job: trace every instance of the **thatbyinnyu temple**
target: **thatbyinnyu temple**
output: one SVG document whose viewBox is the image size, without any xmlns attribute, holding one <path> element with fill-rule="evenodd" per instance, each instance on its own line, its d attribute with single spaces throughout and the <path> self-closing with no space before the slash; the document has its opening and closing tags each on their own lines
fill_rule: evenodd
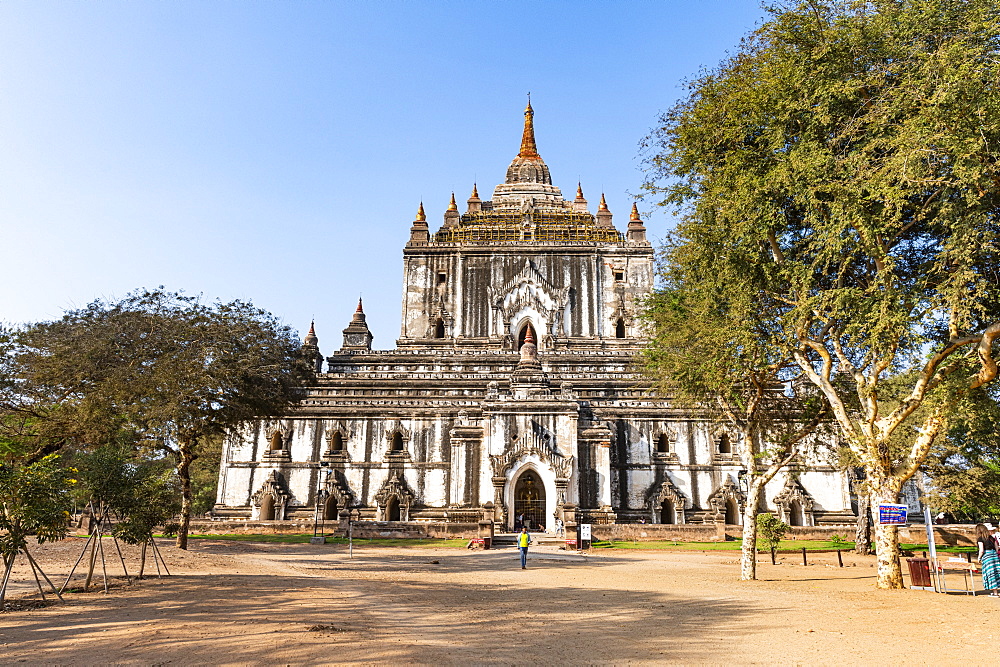
<svg viewBox="0 0 1000 667">
<path fill-rule="evenodd" d="M 520 150 L 489 200 L 482 200 L 474 186 L 463 213 L 453 197 L 439 229 L 431 231 L 421 204 L 404 250 L 403 320 L 395 350 L 374 350 L 361 302 L 344 332 L 341 347 L 323 360 L 315 331 L 311 327 L 304 346 L 316 361 L 317 377 L 299 407 L 286 419 L 249 424 L 226 439 L 216 506 L 216 515 L 266 520 L 336 516 L 347 507 L 365 519 L 379 521 L 474 521 L 490 510 L 499 524 L 510 529 L 518 516 L 551 530 L 566 507 L 574 507 L 577 520 L 594 523 L 738 523 L 744 501 L 734 435 L 723 426 L 654 394 L 632 365 L 644 342 L 636 320 L 637 301 L 653 287 L 653 250 L 634 204 L 624 234 L 616 227 L 603 195 L 594 214 L 578 185 L 574 199 L 566 200 L 537 151 L 530 103 L 527 107 Z M 767 486 L 766 505 L 793 526 L 844 522 L 853 516 L 848 484 L 829 459 L 813 459 L 792 466 Z"/>
</svg>

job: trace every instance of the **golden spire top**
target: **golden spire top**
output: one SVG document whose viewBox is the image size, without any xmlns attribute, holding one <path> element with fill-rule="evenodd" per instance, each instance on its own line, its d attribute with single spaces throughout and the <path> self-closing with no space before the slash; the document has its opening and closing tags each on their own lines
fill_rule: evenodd
<svg viewBox="0 0 1000 667">
<path fill-rule="evenodd" d="M 360 295 L 357 307 L 355 312 L 358 313 L 363 313 L 363 307 L 362 298 Z"/>
<path fill-rule="evenodd" d="M 608 207 L 606 202 L 604 193 L 602 192 L 599 206 L 599 210 L 603 211 L 607 211 Z"/>
<path fill-rule="evenodd" d="M 426 222 L 426 217 L 423 205 L 421 200 L 416 217 L 416 222 Z"/>
<path fill-rule="evenodd" d="M 457 204 L 455 198 L 454 192 L 452 192 L 450 201 L 447 211 L 458 211 Z"/>
<path fill-rule="evenodd" d="M 634 221 L 641 222 L 641 219 L 637 208 L 637 204 L 634 202 L 632 206 L 630 217 L 630 221 Z"/>
<path fill-rule="evenodd" d="M 475 182 L 473 188 L 472 193 L 470 199 L 479 199 L 479 197 L 477 189 L 477 185 Z"/>
<path fill-rule="evenodd" d="M 521 146 L 520 150 L 517 157 L 524 158 L 533 158 L 540 159 L 536 145 L 533 126 L 533 110 L 530 103 L 530 95 L 529 93 L 528 103 L 524 113 L 525 118 Z"/>
<path fill-rule="evenodd" d="M 578 186 L 576 195 L 576 199 L 579 200 L 585 199 L 584 198 L 581 184 L 578 180 Z"/>
</svg>

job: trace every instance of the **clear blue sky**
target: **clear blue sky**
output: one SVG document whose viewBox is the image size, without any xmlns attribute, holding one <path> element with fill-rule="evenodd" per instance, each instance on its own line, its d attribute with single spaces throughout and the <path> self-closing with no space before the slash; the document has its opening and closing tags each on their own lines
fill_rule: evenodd
<svg viewBox="0 0 1000 667">
<path fill-rule="evenodd" d="M 323 352 L 336 349 L 361 292 L 378 349 L 392 348 L 399 333 L 401 252 L 420 199 L 434 230 L 439 225 L 452 189 L 463 206 L 475 179 L 485 200 L 518 150 L 526 91 L 531 91 L 538 145 L 556 184 L 570 197 L 579 178 L 594 210 L 603 189 L 620 230 L 641 181 L 637 144 L 683 90 L 682 81 L 723 58 L 764 16 L 756 0 L 707 0 L 624 2 L 72 2 L 0 1 L 0 239 L 5 270 L 0 285 L 0 322 L 15 323 L 51 319 L 100 297 L 116 298 L 135 288 L 161 286 L 221 299 L 248 298 L 303 332 L 314 316 Z M 654 242 L 671 224 L 666 214 L 640 202 Z"/>
</svg>

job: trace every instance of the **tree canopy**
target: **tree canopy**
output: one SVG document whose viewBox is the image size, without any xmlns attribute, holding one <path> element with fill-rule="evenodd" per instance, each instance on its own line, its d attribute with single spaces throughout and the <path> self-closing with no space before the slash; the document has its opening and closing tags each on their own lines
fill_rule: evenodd
<svg viewBox="0 0 1000 667">
<path fill-rule="evenodd" d="M 5 360 L 4 377 L 11 379 L 1 388 L 0 401 L 11 450 L 31 460 L 72 442 L 85 447 L 106 446 L 121 442 L 121 433 L 174 456 L 182 493 L 182 520 L 177 545 L 185 548 L 192 498 L 190 467 L 204 444 L 245 421 L 281 415 L 297 401 L 311 372 L 295 332 L 269 313 L 246 302 L 206 303 L 194 296 L 160 290 L 135 291 L 119 301 L 96 301 L 84 308 L 66 313 L 60 320 L 32 325 L 17 332 Z"/>
<path fill-rule="evenodd" d="M 769 19 L 726 60 L 689 83 L 689 94 L 663 116 L 647 141 L 647 191 L 663 205 L 676 208 L 683 216 L 667 251 L 668 263 L 681 254 L 689 265 L 703 264 L 723 290 L 753 295 L 760 303 L 752 327 L 784 349 L 829 402 L 845 442 L 864 465 L 873 504 L 896 501 L 902 485 L 922 464 L 956 401 L 995 378 L 1000 319 L 1000 12 L 993 0 L 804 0 L 768 7 Z M 900 587 L 896 529 L 878 526 L 876 532 L 880 587 Z"/>
</svg>

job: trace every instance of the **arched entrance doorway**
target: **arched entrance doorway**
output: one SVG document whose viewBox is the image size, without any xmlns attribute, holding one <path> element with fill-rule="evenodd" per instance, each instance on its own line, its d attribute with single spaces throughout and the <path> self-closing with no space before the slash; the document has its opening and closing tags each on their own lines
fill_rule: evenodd
<svg viewBox="0 0 1000 667">
<path fill-rule="evenodd" d="M 789 520 L 788 522 L 790 526 L 805 526 L 802 504 L 798 500 L 794 500 L 790 505 L 789 510 Z"/>
<path fill-rule="evenodd" d="M 514 488 L 514 513 L 515 529 L 520 530 L 521 517 L 530 530 L 544 530 L 546 525 L 545 508 L 545 492 L 543 483 L 535 471 L 528 470 L 519 477 Z"/>
<path fill-rule="evenodd" d="M 398 497 L 392 496 L 387 500 L 385 510 L 385 521 L 400 521 L 400 507 Z"/>
<path fill-rule="evenodd" d="M 665 500 L 661 503 L 660 510 L 660 524 L 675 524 L 675 512 L 673 503 L 669 500 Z"/>
<path fill-rule="evenodd" d="M 268 494 L 261 499 L 259 518 L 262 521 L 271 521 L 275 520 L 275 513 L 274 500 L 272 496 Z"/>
<path fill-rule="evenodd" d="M 725 509 L 725 523 L 729 525 L 737 525 L 740 523 L 739 516 L 739 508 L 735 499 L 730 498 L 726 500 Z"/>
<path fill-rule="evenodd" d="M 336 496 L 330 494 L 326 500 L 323 511 L 323 518 L 325 521 L 336 520 L 338 517 L 338 505 Z"/>
</svg>

